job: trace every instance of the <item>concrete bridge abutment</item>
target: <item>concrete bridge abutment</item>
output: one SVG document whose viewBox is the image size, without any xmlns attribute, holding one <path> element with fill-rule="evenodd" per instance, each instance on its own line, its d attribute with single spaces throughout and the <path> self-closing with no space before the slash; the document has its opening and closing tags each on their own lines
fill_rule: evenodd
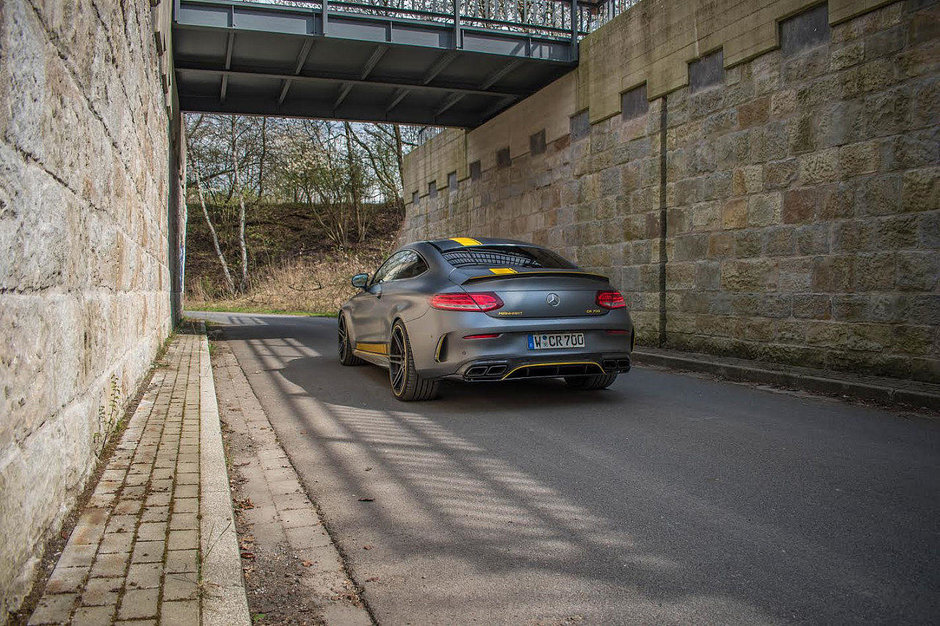
<svg viewBox="0 0 940 626">
<path fill-rule="evenodd" d="M 167 48 L 171 2 L 119 2 L 115 0 L 3 0 L 0 9 L 0 313 L 0 624 L 29 591 L 45 542 L 57 533 L 89 480 L 105 442 L 145 377 L 179 313 L 180 267 L 184 217 L 182 141 Z"/>
</svg>

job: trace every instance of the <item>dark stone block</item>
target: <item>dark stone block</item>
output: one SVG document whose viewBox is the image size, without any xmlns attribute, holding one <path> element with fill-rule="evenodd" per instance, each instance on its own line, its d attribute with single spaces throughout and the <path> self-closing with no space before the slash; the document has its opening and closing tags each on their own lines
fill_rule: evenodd
<svg viewBox="0 0 940 626">
<path fill-rule="evenodd" d="M 751 294 L 732 295 L 732 310 L 735 315 L 744 316 L 756 316 L 761 305 L 762 295 Z"/>
<path fill-rule="evenodd" d="M 720 264 L 716 262 L 701 262 L 696 264 L 695 273 L 695 284 L 697 289 L 706 290 L 716 290 L 720 289 Z M 702 312 L 712 312 L 714 308 L 709 301 L 709 307 Z"/>
<path fill-rule="evenodd" d="M 873 34 L 866 39 L 865 44 L 865 60 L 871 60 L 884 58 L 899 51 L 903 48 L 906 35 L 906 30 L 900 26 L 896 26 L 890 29 Z"/>
<path fill-rule="evenodd" d="M 767 294 L 759 300 L 758 309 L 758 315 L 770 318 L 785 318 L 790 316 L 792 312 L 792 302 L 790 296 L 771 294 Z"/>
<path fill-rule="evenodd" d="M 789 226 L 782 226 L 768 229 L 764 231 L 764 239 L 763 248 L 766 256 L 787 256 L 793 254 L 795 246 L 793 228 Z"/>
<path fill-rule="evenodd" d="M 720 49 L 712 53 L 704 56 L 688 64 L 690 91 L 694 93 L 709 87 L 721 84 L 724 79 L 723 56 L 723 50 Z"/>
<path fill-rule="evenodd" d="M 482 175 L 481 162 L 478 160 L 471 163 L 469 167 L 470 173 L 470 177 L 472 181 L 476 181 L 480 179 Z"/>
<path fill-rule="evenodd" d="M 456 191 L 458 184 L 457 176 L 456 172 L 452 172 L 448 174 L 448 187 L 450 191 Z"/>
<path fill-rule="evenodd" d="M 588 110 L 585 110 L 570 117 L 570 134 L 572 142 L 582 139 L 590 134 L 590 129 L 591 127 Z"/>
<path fill-rule="evenodd" d="M 872 177 L 867 179 L 859 186 L 856 197 L 856 206 L 861 215 L 884 215 L 898 213 L 901 208 L 901 178 L 896 175 L 886 175 L 888 176 Z"/>
<path fill-rule="evenodd" d="M 793 316 L 797 318 L 822 319 L 826 319 L 830 317 L 831 313 L 830 304 L 830 296 L 823 294 L 800 294 L 793 297 Z"/>
<path fill-rule="evenodd" d="M 627 91 L 621 94 L 621 100 L 622 118 L 625 120 L 636 118 L 647 113 L 649 108 L 649 102 L 647 98 L 647 87 L 645 82 L 644 84 Z"/>
<path fill-rule="evenodd" d="M 703 259 L 707 257 L 709 236 L 706 234 L 699 234 L 679 237 L 675 239 L 674 254 L 674 259 L 678 261 L 685 261 Z"/>
<path fill-rule="evenodd" d="M 546 143 L 545 130 L 543 129 L 529 137 L 530 154 L 534 156 L 544 153 L 546 149 Z"/>
<path fill-rule="evenodd" d="M 762 245 L 762 237 L 760 232 L 748 231 L 735 232 L 734 254 L 737 258 L 748 258 L 761 255 Z"/>
<path fill-rule="evenodd" d="M 834 297 L 832 303 L 832 315 L 835 320 L 851 322 L 868 321 L 867 311 L 869 300 L 868 296 L 856 295 L 843 295 Z"/>
<path fill-rule="evenodd" d="M 815 188 L 804 188 L 786 191 L 784 195 L 782 216 L 784 223 L 807 223 L 813 220 L 816 208 L 817 198 L 817 194 Z"/>
<path fill-rule="evenodd" d="M 908 88 L 902 87 L 874 94 L 865 100 L 862 113 L 866 120 L 867 136 L 876 137 L 894 134 L 902 132 L 906 129 L 911 111 L 911 95 Z M 923 99 L 923 94 L 918 94 L 918 102 Z"/>
<path fill-rule="evenodd" d="M 437 197 L 437 191 L 436 181 L 431 181 L 428 185 L 428 193 L 429 197 L 433 199 Z"/>
<path fill-rule="evenodd" d="M 915 295 L 904 298 L 906 313 L 905 319 L 910 323 L 916 324 L 933 325 L 940 325 L 940 295 L 930 294 Z"/>
<path fill-rule="evenodd" d="M 911 23 L 910 39 L 911 43 L 915 44 L 932 41 L 940 36 L 940 26 L 935 16 L 929 12 L 925 12 L 914 16 Z"/>
<path fill-rule="evenodd" d="M 828 42 L 830 38 L 830 29 L 828 21 L 828 5 L 824 3 L 783 21 L 780 24 L 780 35 L 781 49 L 784 56 L 792 56 Z"/>
<path fill-rule="evenodd" d="M 505 147 L 497 151 L 496 156 L 496 163 L 498 168 L 506 168 L 510 166 L 512 162 L 509 147 Z"/>
<path fill-rule="evenodd" d="M 412 203 L 414 204 L 418 203 L 419 199 L 419 195 L 418 191 L 414 191 L 412 194 Z"/>
<path fill-rule="evenodd" d="M 825 223 L 801 227 L 796 230 L 796 237 L 797 253 L 803 255 L 825 254 L 830 251 L 830 225 Z"/>
</svg>

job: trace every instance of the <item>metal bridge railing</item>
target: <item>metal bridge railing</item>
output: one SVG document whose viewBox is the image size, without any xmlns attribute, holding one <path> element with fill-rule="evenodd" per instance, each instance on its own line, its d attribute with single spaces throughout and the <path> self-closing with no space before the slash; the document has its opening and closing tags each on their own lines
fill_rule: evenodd
<svg viewBox="0 0 940 626">
<path fill-rule="evenodd" d="M 304 7 L 317 7 L 321 10 L 363 14 L 452 24 L 457 28 L 469 26 L 492 30 L 507 31 L 556 38 L 571 38 L 573 42 L 594 30 L 638 2 L 640 0 L 580 0 L 574 12 L 570 3 L 560 0 L 371 0 L 246 0 L 254 3 Z"/>
</svg>

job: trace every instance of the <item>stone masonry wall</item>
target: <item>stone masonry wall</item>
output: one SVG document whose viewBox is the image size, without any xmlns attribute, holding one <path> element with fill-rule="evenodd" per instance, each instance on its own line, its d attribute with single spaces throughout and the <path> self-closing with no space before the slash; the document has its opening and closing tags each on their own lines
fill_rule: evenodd
<svg viewBox="0 0 940 626">
<path fill-rule="evenodd" d="M 530 113 L 541 105 L 547 118 L 570 115 L 569 134 L 550 139 L 544 155 L 513 150 L 509 161 L 477 157 L 519 142 L 495 135 L 487 126 L 506 126 L 513 108 L 472 132 L 447 131 L 408 156 L 405 179 L 419 192 L 418 202 L 409 203 L 402 239 L 463 235 L 502 236 L 534 241 L 552 247 L 587 268 L 609 274 L 627 297 L 637 324 L 639 343 L 797 364 L 940 382 L 940 36 L 940 8 L 935 0 L 883 3 L 849 16 L 844 2 L 835 3 L 843 20 L 834 24 L 833 5 L 810 6 L 779 16 L 776 47 L 730 65 L 719 47 L 699 48 L 708 54 L 688 57 L 686 84 L 647 100 L 646 83 L 620 92 L 620 110 L 596 120 L 593 99 L 580 90 L 567 100 L 532 97 L 526 103 L 526 129 L 539 125 Z M 437 147 L 462 144 L 468 153 L 466 174 Z M 642 2 L 619 18 L 633 25 L 649 8 Z M 602 36 L 582 48 L 582 54 L 603 55 Z M 458 171 L 456 190 L 449 188 L 439 172 Z M 437 198 L 429 198 L 423 176 L 436 178 Z M 605 89 L 594 85 L 591 92 L 604 92 L 600 105 L 611 107 Z M 590 109 L 570 109 L 570 100 L 588 104 Z M 610 74 L 618 67 L 615 56 L 607 59 Z M 700 9 L 695 19 L 709 24 Z"/>
<path fill-rule="evenodd" d="M 159 68 L 150 3 L 109 0 L 3 0 L 0 9 L 0 363 L 0 624 L 28 591 L 45 540 L 58 529 L 87 480 L 105 440 L 147 372 L 153 358 L 171 328 L 168 259 L 169 142 L 167 105 Z"/>
</svg>

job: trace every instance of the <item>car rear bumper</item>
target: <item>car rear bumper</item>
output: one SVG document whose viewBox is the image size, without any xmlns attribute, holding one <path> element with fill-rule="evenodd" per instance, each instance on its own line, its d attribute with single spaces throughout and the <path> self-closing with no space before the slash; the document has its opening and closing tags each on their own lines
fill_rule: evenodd
<svg viewBox="0 0 940 626">
<path fill-rule="evenodd" d="M 528 356 L 524 357 L 501 359 L 478 359 L 465 363 L 453 374 L 442 378 L 472 382 L 489 382 L 511 380 L 580 376 L 603 374 L 623 373 L 629 371 L 631 367 L 630 353 L 580 353 L 564 355 L 564 360 L 551 357 L 532 358 Z"/>
<path fill-rule="evenodd" d="M 480 314 L 465 314 L 454 317 L 460 330 L 424 326 L 409 332 L 412 337 L 423 335 L 413 346 L 416 367 L 421 375 L 430 378 L 447 378 L 465 380 L 492 380 L 610 373 L 629 370 L 633 341 L 633 325 L 626 311 L 614 311 L 602 318 L 584 319 L 563 318 L 502 321 L 485 325 Z M 528 335 L 533 334 L 575 332 L 584 334 L 584 346 L 575 348 L 535 350 L 528 348 Z M 457 319 L 470 316 L 477 325 L 463 325 L 467 320 Z M 499 335 L 483 338 L 469 338 L 475 335 Z M 583 371 L 575 372 L 581 365 Z"/>
</svg>

